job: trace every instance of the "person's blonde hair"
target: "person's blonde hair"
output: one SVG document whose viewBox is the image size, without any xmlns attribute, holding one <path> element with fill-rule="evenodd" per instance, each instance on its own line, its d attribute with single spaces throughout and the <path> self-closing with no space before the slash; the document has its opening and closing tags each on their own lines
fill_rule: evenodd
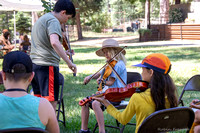
<svg viewBox="0 0 200 133">
<path fill-rule="evenodd" d="M 105 49 L 108 49 L 108 53 L 109 53 L 111 58 L 113 58 L 116 53 L 118 53 L 118 50 L 114 48 L 109 48 L 109 47 Z M 126 65 L 126 61 L 127 62 L 124 54 L 122 53 L 121 53 L 113 59 L 117 60 L 116 61 L 122 60 Z"/>
</svg>

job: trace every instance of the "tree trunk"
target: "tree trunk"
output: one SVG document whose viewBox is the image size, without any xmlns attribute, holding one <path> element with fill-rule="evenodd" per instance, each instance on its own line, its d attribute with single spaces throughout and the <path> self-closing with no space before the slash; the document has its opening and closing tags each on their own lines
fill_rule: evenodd
<svg viewBox="0 0 200 133">
<path fill-rule="evenodd" d="M 32 27 L 38 19 L 39 18 L 37 12 L 33 11 L 32 12 L 31 16 L 32 14 Z"/>
<path fill-rule="evenodd" d="M 181 2 L 181 0 L 175 0 L 175 4 L 180 4 Z"/>
<path fill-rule="evenodd" d="M 160 0 L 160 24 L 166 24 L 169 20 L 169 0 Z"/>
<path fill-rule="evenodd" d="M 146 0 L 145 5 L 145 25 L 149 30 L 150 28 L 150 0 Z"/>
<path fill-rule="evenodd" d="M 78 40 L 84 39 L 83 38 L 82 33 L 82 29 L 80 19 L 80 13 L 79 9 L 77 10 L 76 11 L 76 20 L 77 28 Z"/>
<path fill-rule="evenodd" d="M 6 22 L 7 26 L 6 24 L 8 30 L 10 30 L 9 27 L 9 20 L 8 15 L 9 17 L 8 12 L 7 10 L 6 12 L 6 20 L 7 24 Z"/>
</svg>

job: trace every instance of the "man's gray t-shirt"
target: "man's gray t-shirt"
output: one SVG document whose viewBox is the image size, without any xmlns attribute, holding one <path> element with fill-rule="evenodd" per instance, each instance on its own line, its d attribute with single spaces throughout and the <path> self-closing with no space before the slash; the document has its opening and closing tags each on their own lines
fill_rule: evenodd
<svg viewBox="0 0 200 133">
<path fill-rule="evenodd" d="M 60 37 L 58 38 L 62 38 L 62 33 L 60 23 L 56 17 L 51 13 L 47 13 L 38 19 L 34 25 L 31 35 L 31 43 L 32 41 L 31 47 L 31 51 L 30 56 L 33 62 L 34 63 L 38 65 L 45 66 L 59 66 L 60 57 L 59 56 L 53 48 L 50 42 L 50 35 L 52 34 L 56 34 Z"/>
</svg>

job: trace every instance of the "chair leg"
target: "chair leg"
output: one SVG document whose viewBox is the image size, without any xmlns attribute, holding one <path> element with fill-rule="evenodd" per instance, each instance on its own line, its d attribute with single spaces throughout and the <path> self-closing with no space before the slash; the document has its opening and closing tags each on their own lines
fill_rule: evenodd
<svg viewBox="0 0 200 133">
<path fill-rule="evenodd" d="M 63 120 L 64 128 L 66 126 L 65 115 L 64 102 L 63 98 L 61 101 L 62 107 Z"/>
<path fill-rule="evenodd" d="M 116 123 L 118 128 L 120 125 L 120 124 L 116 118 Z"/>
<path fill-rule="evenodd" d="M 57 112 L 58 110 L 57 115 L 57 120 L 59 121 L 60 108 L 61 105 L 59 104 L 61 104 L 59 100 L 57 104 L 58 104 L 58 108 Z"/>
<path fill-rule="evenodd" d="M 120 133 L 123 133 L 123 131 L 125 127 L 125 125 L 122 125 L 124 126 L 120 129 Z"/>
<path fill-rule="evenodd" d="M 96 133 L 95 132 L 98 126 L 98 122 L 96 122 L 95 126 L 92 132 L 92 133 Z"/>
<path fill-rule="evenodd" d="M 62 98 L 61 100 L 58 101 L 59 107 L 58 105 L 58 109 L 57 112 L 58 110 L 57 115 L 57 120 L 63 123 L 64 127 L 66 127 L 65 114 L 64 106 L 64 102 Z M 63 121 L 59 119 L 60 113 L 62 113 Z"/>
</svg>

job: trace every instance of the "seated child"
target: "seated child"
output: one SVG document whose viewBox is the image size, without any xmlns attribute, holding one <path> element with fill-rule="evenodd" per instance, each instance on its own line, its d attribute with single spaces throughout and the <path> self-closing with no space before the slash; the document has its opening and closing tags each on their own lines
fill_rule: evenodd
<svg viewBox="0 0 200 133">
<path fill-rule="evenodd" d="M 26 53 L 19 51 L 13 51 L 15 52 L 10 52 L 4 56 L 3 65 L 3 70 L 2 74 L 4 87 L 5 87 L 5 91 L 4 92 L 0 94 L 0 112 L 1 116 L 0 123 L 0 129 L 24 128 L 31 127 L 46 129 L 48 132 L 53 133 L 59 133 L 59 127 L 58 122 L 56 118 L 55 112 L 51 104 L 46 99 L 33 96 L 29 94 L 27 94 L 26 90 L 29 85 L 34 77 L 34 73 L 32 69 L 32 62 L 30 58 Z"/>
<path fill-rule="evenodd" d="M 134 115 L 136 115 L 136 128 L 135 133 L 137 133 L 139 127 L 145 118 L 147 117 L 154 112 L 160 110 L 168 108 L 176 107 L 177 105 L 176 88 L 173 81 L 170 76 L 169 73 L 171 68 L 171 64 L 169 58 L 166 56 L 162 54 L 158 53 L 154 53 L 149 55 L 143 59 L 142 63 L 133 66 L 142 67 L 142 79 L 147 82 L 149 83 L 149 88 L 147 89 L 143 92 L 138 93 L 134 93 L 131 98 L 128 105 L 127 105 L 126 109 L 121 112 L 114 107 L 108 100 L 104 99 L 104 97 L 96 97 L 92 98 L 95 99 L 103 103 L 106 108 L 107 108 L 107 112 L 120 122 L 121 124 L 125 125 L 131 120 Z"/>
<path fill-rule="evenodd" d="M 105 133 L 105 129 L 103 112 L 105 108 L 99 101 L 98 101 L 95 100 L 91 102 L 86 104 L 86 106 L 82 106 L 81 115 L 81 120 L 82 122 L 81 127 L 81 131 L 80 129 L 79 133 L 87 133 L 91 132 L 88 130 L 89 110 L 89 106 L 90 107 L 94 110 L 97 121 L 98 122 L 99 130 L 100 133 Z M 111 88 L 124 87 L 124 85 L 118 78 L 114 73 L 108 65 L 104 70 L 99 73 L 98 73 L 93 77 L 97 79 L 97 83 L 102 82 L 100 83 L 104 83 L 105 87 L 100 89 L 99 91 L 106 91 L 106 89 Z M 116 54 L 122 49 L 119 45 L 117 41 L 113 39 L 108 39 L 104 41 L 102 45 L 102 48 L 96 51 L 97 56 L 101 56 L 105 57 L 107 62 L 111 60 L 115 55 Z M 123 51 L 111 61 L 110 65 L 113 66 L 114 69 L 119 75 L 126 85 L 127 79 L 127 73 L 125 64 L 126 62 L 124 55 L 125 55 L 125 51 Z M 88 83 L 90 79 L 91 76 L 87 76 L 84 80 L 84 83 Z M 120 104 L 120 102 L 112 102 L 112 104 L 116 105 Z"/>
</svg>

